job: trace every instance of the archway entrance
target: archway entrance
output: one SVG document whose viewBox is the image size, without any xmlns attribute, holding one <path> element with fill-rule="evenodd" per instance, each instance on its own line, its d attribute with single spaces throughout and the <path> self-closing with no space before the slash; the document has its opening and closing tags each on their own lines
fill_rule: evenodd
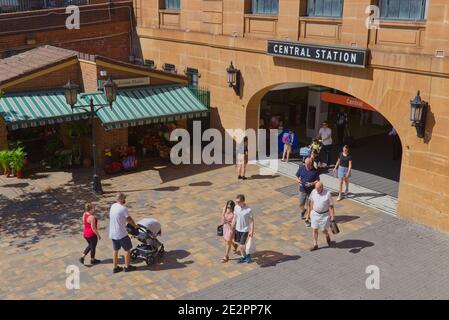
<svg viewBox="0 0 449 320">
<path fill-rule="evenodd" d="M 258 128 L 279 129 L 280 134 L 289 129 L 293 130 L 298 138 L 298 147 L 294 148 L 289 162 L 300 165 L 302 158 L 299 152 L 301 147 L 308 146 L 317 135 L 323 121 L 327 121 L 332 132 L 331 160 L 326 169 L 322 169 L 324 174 L 332 175 L 332 167 L 335 163 L 343 145 L 350 144 L 354 167 L 351 180 L 354 184 L 397 198 L 398 196 L 402 149 L 400 140 L 391 123 L 371 106 L 363 101 L 344 92 L 331 88 L 304 83 L 290 83 L 274 86 L 260 98 Z M 321 162 L 325 162 L 323 152 L 320 153 Z"/>
</svg>

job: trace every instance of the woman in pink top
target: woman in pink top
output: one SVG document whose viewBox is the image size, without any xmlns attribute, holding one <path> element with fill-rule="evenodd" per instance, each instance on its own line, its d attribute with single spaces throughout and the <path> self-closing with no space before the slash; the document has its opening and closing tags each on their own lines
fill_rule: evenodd
<svg viewBox="0 0 449 320">
<path fill-rule="evenodd" d="M 97 219 L 94 215 L 95 207 L 90 203 L 86 203 L 85 207 L 85 211 L 83 215 L 83 225 L 84 223 L 83 235 L 86 240 L 88 245 L 84 251 L 82 256 L 79 260 L 81 264 L 84 264 L 84 260 L 86 255 L 90 252 L 91 260 L 91 265 L 98 264 L 100 260 L 95 259 L 96 248 L 98 240 L 101 240 L 101 237 L 98 231 L 97 227 L 97 223 L 98 223 Z"/>
<path fill-rule="evenodd" d="M 234 201 L 230 200 L 229 200 L 223 209 L 222 215 L 223 233 L 223 237 L 225 241 L 226 245 L 226 254 L 224 258 L 222 260 L 223 264 L 229 261 L 229 254 L 231 247 L 233 244 L 234 234 L 234 230 L 232 226 L 232 222 L 234 217 L 234 209 L 235 205 Z"/>
</svg>

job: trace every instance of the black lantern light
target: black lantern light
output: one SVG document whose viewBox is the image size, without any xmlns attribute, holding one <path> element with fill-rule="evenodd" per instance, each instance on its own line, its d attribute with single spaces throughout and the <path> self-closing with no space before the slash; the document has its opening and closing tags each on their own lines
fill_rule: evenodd
<svg viewBox="0 0 449 320">
<path fill-rule="evenodd" d="M 226 69 L 227 73 L 227 82 L 229 85 L 229 87 L 233 87 L 236 93 L 236 94 L 240 95 L 240 76 L 241 78 L 240 70 L 235 68 L 233 65 L 232 61 L 231 60 L 230 66 Z"/>
<path fill-rule="evenodd" d="M 425 125 L 428 106 L 428 103 L 422 100 L 420 96 L 420 91 L 418 91 L 416 97 L 410 101 L 411 110 L 410 108 L 410 120 L 412 125 L 416 128 L 418 138 L 423 138 L 425 131 Z"/>
<path fill-rule="evenodd" d="M 105 81 L 104 87 L 104 91 L 105 97 L 109 104 L 112 109 L 112 107 L 113 102 L 115 102 L 117 95 L 117 86 L 113 81 L 111 77 L 110 76 L 106 82 Z"/>
<path fill-rule="evenodd" d="M 64 91 L 65 99 L 66 99 L 66 103 L 71 106 L 72 110 L 73 110 L 74 106 L 77 102 L 77 98 L 79 86 L 75 84 L 74 84 L 69 80 L 65 86 L 63 87 Z"/>
</svg>

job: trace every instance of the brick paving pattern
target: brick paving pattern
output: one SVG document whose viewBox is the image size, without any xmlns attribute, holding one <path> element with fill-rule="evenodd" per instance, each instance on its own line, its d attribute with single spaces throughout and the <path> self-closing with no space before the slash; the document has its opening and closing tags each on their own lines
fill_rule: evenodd
<svg viewBox="0 0 449 320">
<path fill-rule="evenodd" d="M 311 243 L 310 232 L 298 218 L 297 197 L 281 191 L 295 184 L 290 178 L 279 175 L 260 175 L 258 166 L 249 166 L 248 181 L 240 181 L 236 179 L 234 166 L 203 166 L 175 167 L 162 163 L 151 164 L 139 171 L 117 176 L 104 177 L 105 195 L 97 198 L 89 192 L 90 171 L 81 170 L 35 174 L 24 180 L 0 178 L 0 248 L 1 269 L 0 286 L 0 299 L 119 299 L 236 298 L 369 298 L 371 291 L 360 289 L 366 278 L 364 267 L 369 264 L 378 264 L 381 269 L 381 286 L 385 285 L 385 291 L 381 290 L 371 294 L 384 298 L 405 298 L 428 293 L 429 297 L 449 298 L 448 278 L 444 273 L 448 266 L 448 237 L 388 216 L 376 210 L 349 200 L 338 203 L 337 212 L 341 233 L 335 237 L 336 248 L 328 249 L 321 238 L 322 249 L 312 254 L 307 251 Z M 129 213 L 137 220 L 144 217 L 156 217 L 161 223 L 166 255 L 158 264 L 148 267 L 142 262 L 137 263 L 138 271 L 112 275 L 111 246 L 108 236 L 107 211 L 117 191 L 123 191 L 128 194 Z M 220 211 L 226 200 L 233 199 L 237 193 L 244 193 L 256 216 L 256 238 L 258 251 L 251 264 L 236 265 L 231 261 L 224 265 L 220 261 L 224 253 L 224 242 L 214 234 L 220 219 Z M 100 231 L 103 237 L 97 249 L 97 257 L 104 262 L 95 267 L 79 266 L 78 259 L 86 244 L 81 235 L 82 204 L 86 200 L 95 201 L 98 205 Z M 66 267 L 73 264 L 81 268 L 81 290 L 66 290 Z M 390 279 L 406 279 L 397 285 Z"/>
</svg>

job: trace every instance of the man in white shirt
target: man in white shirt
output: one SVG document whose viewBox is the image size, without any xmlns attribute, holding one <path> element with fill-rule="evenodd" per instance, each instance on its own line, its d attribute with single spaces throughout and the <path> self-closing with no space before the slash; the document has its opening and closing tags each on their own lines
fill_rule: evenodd
<svg viewBox="0 0 449 320">
<path fill-rule="evenodd" d="M 238 248 L 242 256 L 238 259 L 237 263 L 245 263 L 243 262 L 251 263 L 250 255 L 246 255 L 246 243 L 249 237 L 253 237 L 254 233 L 254 219 L 251 208 L 245 204 L 245 196 L 241 194 L 236 196 L 236 205 L 234 209 L 234 218 L 232 224 L 233 228 L 235 228 L 235 241 L 239 246 Z"/>
<path fill-rule="evenodd" d="M 109 236 L 112 241 L 113 247 L 113 273 L 121 272 L 124 269 L 118 265 L 118 252 L 122 247 L 125 252 L 125 272 L 133 271 L 137 267 L 130 265 L 130 251 L 132 248 L 132 243 L 127 231 L 126 227 L 128 223 L 137 229 L 137 226 L 132 217 L 128 213 L 128 209 L 125 205 L 126 201 L 126 195 L 122 193 L 119 193 L 116 198 L 116 202 L 111 206 L 109 216 L 110 221 L 109 232 Z"/>
<path fill-rule="evenodd" d="M 325 234 L 327 243 L 331 247 L 331 241 L 328 229 L 330 222 L 335 219 L 335 213 L 334 204 L 331 193 L 327 190 L 325 190 L 323 185 L 321 182 L 317 182 L 314 189 L 310 195 L 310 210 L 311 226 L 313 230 L 313 245 L 309 251 L 313 251 L 318 249 L 318 230 L 321 230 Z"/>
<path fill-rule="evenodd" d="M 326 154 L 326 165 L 329 166 L 330 164 L 331 153 L 332 141 L 332 130 L 330 129 L 327 121 L 322 122 L 322 126 L 319 130 L 317 138 L 318 139 L 322 141 L 323 148 L 322 148 L 324 153 Z"/>
</svg>

